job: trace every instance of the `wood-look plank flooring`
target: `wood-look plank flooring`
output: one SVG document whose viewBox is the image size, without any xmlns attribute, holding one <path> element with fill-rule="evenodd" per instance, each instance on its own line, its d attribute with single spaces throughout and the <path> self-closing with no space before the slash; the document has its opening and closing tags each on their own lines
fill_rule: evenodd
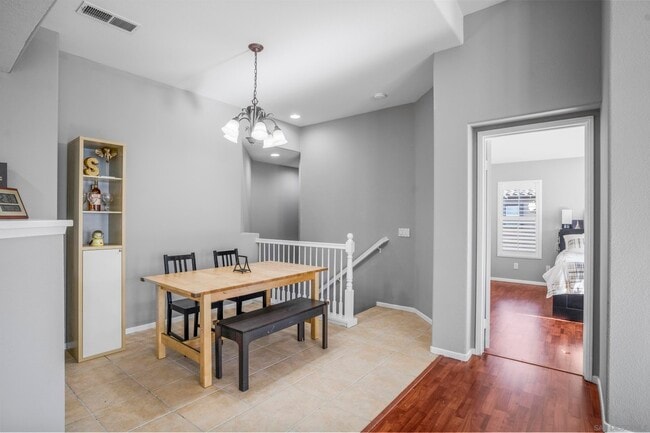
<svg viewBox="0 0 650 433">
<path fill-rule="evenodd" d="M 382 432 L 391 431 L 602 431 L 598 393 L 596 386 L 583 380 L 581 376 L 486 354 L 481 357 L 473 356 L 467 363 L 443 357 L 438 358 L 387 408 L 366 427 L 364 431 Z"/>
<path fill-rule="evenodd" d="M 491 285 L 491 317 L 490 346 L 487 353 L 581 375 L 583 358 L 583 323 L 557 319 L 552 316 L 552 299 L 546 299 L 546 287 L 493 281 Z"/>
</svg>

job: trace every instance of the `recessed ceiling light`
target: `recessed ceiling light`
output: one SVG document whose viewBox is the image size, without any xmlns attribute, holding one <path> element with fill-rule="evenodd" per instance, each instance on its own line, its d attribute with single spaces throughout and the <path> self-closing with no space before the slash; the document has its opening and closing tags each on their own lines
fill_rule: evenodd
<svg viewBox="0 0 650 433">
<path fill-rule="evenodd" d="M 271 156 L 270 157 L 276 158 L 280 156 L 280 154 L 278 153 L 273 153 L 269 155 Z"/>
<path fill-rule="evenodd" d="M 373 95 L 373 98 L 377 100 L 385 99 L 389 96 L 387 94 L 382 92 L 378 92 Z"/>
<path fill-rule="evenodd" d="M 301 115 L 296 113 L 292 114 L 290 116 L 291 119 L 300 119 L 301 117 Z"/>
</svg>

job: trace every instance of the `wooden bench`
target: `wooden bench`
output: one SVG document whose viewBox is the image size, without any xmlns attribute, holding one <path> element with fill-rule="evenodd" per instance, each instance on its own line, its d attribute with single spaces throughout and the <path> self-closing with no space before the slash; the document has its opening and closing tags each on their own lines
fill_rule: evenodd
<svg viewBox="0 0 650 433">
<path fill-rule="evenodd" d="M 215 324 L 216 378 L 222 378 L 222 337 L 230 339 L 238 343 L 239 351 L 239 391 L 246 391 L 249 386 L 248 380 L 249 362 L 249 342 L 297 324 L 297 341 L 304 341 L 305 335 L 305 321 L 322 314 L 322 348 L 327 349 L 327 332 L 328 302 L 304 298 L 299 298 L 277 304 L 222 320 Z"/>
</svg>

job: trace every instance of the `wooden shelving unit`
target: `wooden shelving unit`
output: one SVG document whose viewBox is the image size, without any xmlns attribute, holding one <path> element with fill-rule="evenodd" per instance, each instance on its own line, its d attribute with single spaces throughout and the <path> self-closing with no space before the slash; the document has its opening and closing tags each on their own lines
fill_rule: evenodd
<svg viewBox="0 0 650 433">
<path fill-rule="evenodd" d="M 74 220 L 74 225 L 67 237 L 67 268 L 68 272 L 67 297 L 67 326 L 72 345 L 69 351 L 78 362 L 124 350 L 125 320 L 125 255 L 124 251 L 125 185 L 125 166 L 126 148 L 124 144 L 112 141 L 85 137 L 79 137 L 68 144 L 68 218 Z M 87 195 L 95 181 L 102 193 L 110 193 L 114 199 L 106 211 L 104 202 L 99 210 L 89 210 Z M 98 160 L 99 176 L 84 175 L 84 160 L 91 156 Z M 90 246 L 89 242 L 95 230 L 103 231 L 104 246 Z M 108 162 L 95 152 L 106 148 L 115 151 L 116 155 Z"/>
</svg>

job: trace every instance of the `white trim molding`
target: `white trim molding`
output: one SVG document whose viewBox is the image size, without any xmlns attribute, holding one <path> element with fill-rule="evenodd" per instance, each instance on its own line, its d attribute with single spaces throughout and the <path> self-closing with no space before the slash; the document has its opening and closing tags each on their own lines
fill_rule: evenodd
<svg viewBox="0 0 650 433">
<path fill-rule="evenodd" d="M 28 237 L 56 235 L 64 235 L 67 227 L 72 226 L 73 222 L 70 220 L 34 220 L 26 219 L 24 220 L 6 220 L 0 221 L 0 239 Z"/>
<path fill-rule="evenodd" d="M 601 409 L 602 431 L 609 432 L 627 432 L 628 430 L 609 424 L 607 420 L 606 412 L 604 404 L 604 400 L 600 378 L 594 374 L 591 381 L 593 383 L 597 386 L 599 397 L 600 409 Z"/>
<path fill-rule="evenodd" d="M 514 279 L 495 277 L 490 277 L 490 280 L 493 281 L 504 282 L 521 284 L 530 285 L 545 286 L 548 285 L 544 282 L 532 281 L 526 280 Z"/>
<path fill-rule="evenodd" d="M 432 325 L 432 319 L 427 316 L 423 313 L 417 309 L 413 307 L 404 306 L 382 302 L 376 302 L 376 306 L 386 308 L 393 309 L 410 312 L 415 314 L 428 323 Z"/>
<path fill-rule="evenodd" d="M 475 352 L 472 349 L 466 353 L 455 352 L 440 348 L 432 346 L 430 346 L 430 352 L 439 355 L 458 360 L 463 362 L 467 362 Z"/>
</svg>

